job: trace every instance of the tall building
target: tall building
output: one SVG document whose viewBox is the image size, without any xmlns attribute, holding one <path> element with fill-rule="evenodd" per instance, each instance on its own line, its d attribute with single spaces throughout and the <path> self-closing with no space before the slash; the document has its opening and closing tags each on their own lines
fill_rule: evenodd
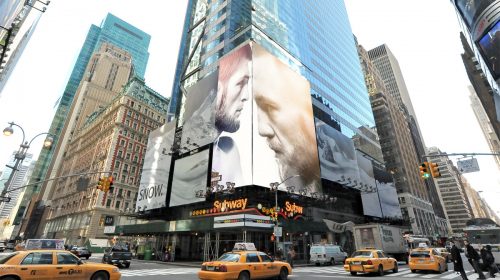
<svg viewBox="0 0 500 280">
<path fill-rule="evenodd" d="M 416 234 L 431 236 L 439 235 L 446 236 L 448 232 L 445 216 L 443 212 L 439 213 L 440 206 L 439 199 L 436 207 L 432 202 L 428 188 L 423 180 L 419 177 L 418 168 L 420 156 L 417 150 L 409 123 L 412 117 L 406 111 L 403 99 L 404 94 L 409 99 L 396 59 L 384 45 L 368 52 L 359 44 L 358 51 L 368 91 L 385 162 L 386 169 L 392 173 L 395 183 L 403 216 L 409 223 L 411 231 Z M 398 83 L 402 85 L 403 97 L 399 92 Z M 380 72 L 380 68 L 385 72 L 385 78 Z M 391 65 L 396 65 L 395 69 L 391 69 Z M 371 61 L 373 56 L 376 61 Z"/>
<path fill-rule="evenodd" d="M 93 25 L 91 26 L 73 69 L 61 99 L 50 127 L 49 132 L 53 135 L 54 141 L 53 147 L 57 146 L 60 137 L 66 120 L 70 111 L 74 98 L 81 81 L 84 77 L 85 71 L 93 53 L 97 51 L 103 43 L 109 43 L 117 47 L 130 53 L 135 74 L 143 78 L 149 55 L 148 50 L 150 39 L 150 35 L 109 13 L 102 23 L 100 27 Z M 30 184 L 46 179 L 48 175 L 47 172 L 53 158 L 55 148 L 42 150 L 30 180 Z M 29 211 L 25 211 L 29 203 L 29 198 L 36 198 L 35 195 L 39 193 L 42 185 L 40 184 L 27 191 L 20 208 L 16 217 L 15 223 L 20 223 L 24 212 L 31 213 L 35 203 L 31 203 Z"/>
<path fill-rule="evenodd" d="M 489 148 L 492 153 L 498 153 L 500 150 L 500 140 L 498 135 L 496 134 L 492 124 L 479 98 L 475 92 L 473 86 L 468 87 L 470 93 L 469 97 L 471 102 L 471 107 L 482 131 Z M 500 169 L 500 155 L 495 155 L 494 158 L 498 168 Z M 500 124 L 500 123 L 493 118 L 493 122 Z"/>
<path fill-rule="evenodd" d="M 118 96 L 107 106 L 93 113 L 85 122 L 80 129 L 75 131 L 72 139 L 67 148 L 67 156 L 63 158 L 62 163 L 58 168 L 57 175 L 104 171 L 112 170 L 112 174 L 96 174 L 87 176 L 89 187 L 79 188 L 77 182 L 79 178 L 75 177 L 58 180 L 53 189 L 50 196 L 52 201 L 46 225 L 42 227 L 44 236 L 51 238 L 65 238 L 69 244 L 78 244 L 82 245 L 90 238 L 107 238 L 104 234 L 104 227 L 112 225 L 122 213 L 129 213 L 135 206 L 148 136 L 150 132 L 164 123 L 168 106 L 168 100 L 146 86 L 141 78 L 134 77 L 125 87 L 122 93 Z M 96 188 L 100 177 L 110 175 L 114 178 L 113 191 L 104 192 Z"/>
<path fill-rule="evenodd" d="M 440 170 L 441 176 L 435 179 L 435 181 L 439 189 L 443 201 L 443 205 L 450 223 L 452 232 L 457 233 L 463 232 L 463 229 L 467 221 L 474 217 L 474 214 L 471 208 L 463 182 L 465 178 L 461 177 L 457 169 L 452 162 L 447 156 L 432 157 L 434 163 L 438 164 Z M 442 153 L 437 147 L 429 147 L 429 155 L 437 155 Z"/>
<path fill-rule="evenodd" d="M 139 216 L 156 221 L 148 223 L 148 232 L 154 236 L 157 244 L 182 248 L 176 259 L 207 259 L 222 252 L 237 240 L 251 241 L 264 250 L 279 246 L 285 251 L 293 243 L 301 259 L 307 257 L 308 243 L 325 241 L 339 243 L 348 253 L 354 249 L 353 225 L 383 219 L 387 222 L 402 223 L 401 213 L 391 175 L 375 163 L 377 142 L 371 130 L 375 124 L 345 6 L 343 1 L 281 1 L 251 0 L 213 1 L 189 0 L 169 112 L 176 119 L 154 133 L 164 136 L 151 138 L 147 148 L 154 156 L 146 157 L 135 210 Z M 139 225 L 120 225 L 108 230 L 109 234 L 131 235 L 144 232 L 146 227 Z M 273 224 L 282 227 L 284 234 L 273 243 Z"/>
<path fill-rule="evenodd" d="M 491 97 L 494 101 L 496 108 L 499 108 L 500 96 L 500 61 L 497 57 L 500 50 L 500 0 L 476 1 L 468 1 L 450 0 L 455 8 L 462 31 L 461 35 L 461 39 L 467 52 L 475 57 L 474 61 L 478 71 L 482 72 L 484 82 L 492 89 L 492 93 Z M 466 64 L 466 68 L 472 83 L 474 85 L 472 77 Z M 500 115 L 500 109 L 496 109 L 497 115 Z"/>
</svg>

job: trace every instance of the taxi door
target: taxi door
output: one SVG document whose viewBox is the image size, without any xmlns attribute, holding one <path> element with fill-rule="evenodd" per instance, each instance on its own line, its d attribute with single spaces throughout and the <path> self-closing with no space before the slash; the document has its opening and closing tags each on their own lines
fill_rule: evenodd
<svg viewBox="0 0 500 280">
<path fill-rule="evenodd" d="M 54 278 L 54 279 L 58 280 L 66 279 L 79 280 L 87 279 L 91 276 L 84 275 L 87 273 L 86 272 L 83 265 L 79 265 L 80 259 L 68 252 L 61 251 L 56 253 L 56 266 L 57 273 Z"/>
<path fill-rule="evenodd" d="M 259 256 L 261 259 L 262 264 L 263 268 L 264 271 L 263 271 L 266 278 L 274 277 L 278 275 L 279 275 L 279 267 L 273 261 L 266 253 L 261 252 L 260 251 Z"/>
<path fill-rule="evenodd" d="M 54 269 L 53 252 L 41 252 L 33 252 L 28 254 L 21 262 L 18 269 L 18 273 L 23 280 L 39 280 L 37 279 L 44 280 L 53 279 Z"/>
<path fill-rule="evenodd" d="M 246 264 L 247 268 L 250 272 L 251 279 L 256 278 L 262 278 L 266 277 L 265 275 L 264 268 L 257 253 L 255 252 L 250 253 L 250 252 L 246 254 Z"/>
<path fill-rule="evenodd" d="M 377 251 L 377 253 L 378 257 L 381 262 L 383 266 L 383 270 L 386 271 L 386 270 L 393 269 L 393 266 L 390 262 L 390 261 L 385 254 L 381 251 Z"/>
</svg>

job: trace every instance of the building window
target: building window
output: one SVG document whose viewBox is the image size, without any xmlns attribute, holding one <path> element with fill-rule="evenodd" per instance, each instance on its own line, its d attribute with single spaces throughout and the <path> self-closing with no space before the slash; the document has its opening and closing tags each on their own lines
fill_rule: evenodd
<svg viewBox="0 0 500 280">
<path fill-rule="evenodd" d="M 106 205 L 106 206 L 108 209 L 111 205 L 111 199 L 108 199 Z"/>
<path fill-rule="evenodd" d="M 116 201 L 115 208 L 118 209 L 120 208 L 120 201 Z"/>
</svg>

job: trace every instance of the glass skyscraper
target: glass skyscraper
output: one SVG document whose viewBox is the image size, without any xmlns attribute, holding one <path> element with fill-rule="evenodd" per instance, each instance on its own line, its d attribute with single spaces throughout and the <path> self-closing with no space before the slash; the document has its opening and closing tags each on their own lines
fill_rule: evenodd
<svg viewBox="0 0 500 280">
<path fill-rule="evenodd" d="M 289 1 L 249 0 L 229 1 L 215 0 L 206 5 L 201 1 L 191 0 L 189 3 L 173 91 L 170 112 L 180 114 L 182 90 L 215 70 L 220 58 L 242 44 L 251 40 L 259 44 L 310 81 L 314 107 L 322 112 L 314 115 L 322 118 L 326 115 L 333 122 L 338 124 L 338 129 L 349 138 L 355 135 L 361 126 L 374 127 L 374 121 L 347 13 L 343 1 Z"/>
<path fill-rule="evenodd" d="M 150 35 L 126 22 L 111 14 L 108 14 L 100 26 L 92 25 L 91 26 L 76 62 L 59 104 L 51 125 L 49 131 L 54 136 L 54 143 L 52 147 L 56 146 L 58 140 L 69 112 L 75 94 L 81 81 L 84 77 L 84 72 L 91 57 L 94 52 L 99 49 L 102 43 L 108 42 L 118 47 L 131 53 L 135 75 L 143 78 L 144 76 L 149 56 L 148 50 L 151 37 Z M 47 149 L 43 148 L 41 152 L 30 180 L 30 185 L 46 178 L 46 174 L 53 156 L 54 149 Z M 39 192 L 41 185 L 35 185 L 34 187 L 27 189 L 16 217 L 15 223 L 19 223 L 22 217 L 29 200 L 32 198 L 33 194 Z"/>
</svg>

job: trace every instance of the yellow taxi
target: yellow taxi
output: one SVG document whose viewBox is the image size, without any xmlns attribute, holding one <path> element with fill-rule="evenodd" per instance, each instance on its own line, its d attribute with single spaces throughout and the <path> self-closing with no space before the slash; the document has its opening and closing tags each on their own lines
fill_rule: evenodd
<svg viewBox="0 0 500 280">
<path fill-rule="evenodd" d="M 45 280 L 57 280 L 61 279 L 86 280 L 118 280 L 122 277 L 117 267 L 110 265 L 95 263 L 84 263 L 77 257 L 69 252 L 61 250 L 27 250 L 12 253 L 6 256 L 0 257 L 0 279 Z"/>
<path fill-rule="evenodd" d="M 435 248 L 438 253 L 444 258 L 445 258 L 446 263 L 451 262 L 450 256 L 451 254 L 448 250 L 447 248 L 441 247 L 437 247 L 439 248 Z"/>
<path fill-rule="evenodd" d="M 351 257 L 346 259 L 344 266 L 344 269 L 352 275 L 357 275 L 357 273 L 376 273 L 381 276 L 383 276 L 385 272 L 391 270 L 395 273 L 399 272 L 398 271 L 398 267 L 397 260 L 393 258 L 386 256 L 382 250 L 368 248 L 366 249 L 358 250 L 353 253 Z"/>
<path fill-rule="evenodd" d="M 412 273 L 416 273 L 418 269 L 419 270 L 434 271 L 441 273 L 448 270 L 448 266 L 445 258 L 441 256 L 439 252 L 435 249 L 431 248 L 418 248 L 410 251 L 409 262 L 409 267 Z"/>
<path fill-rule="evenodd" d="M 244 249 L 233 249 L 233 251 L 225 253 L 217 260 L 203 263 L 201 269 L 198 273 L 199 279 L 206 280 L 236 280 L 263 279 L 276 277 L 281 280 L 286 280 L 292 272 L 292 268 L 288 263 L 274 260 L 269 256 L 265 252 L 256 251 L 252 246 L 250 250 Z"/>
</svg>

